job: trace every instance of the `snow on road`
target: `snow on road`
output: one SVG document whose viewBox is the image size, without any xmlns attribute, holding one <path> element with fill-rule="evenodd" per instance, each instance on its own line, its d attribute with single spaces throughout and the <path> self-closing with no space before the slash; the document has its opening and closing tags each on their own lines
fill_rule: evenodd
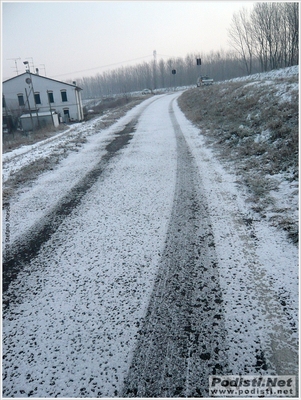
<svg viewBox="0 0 301 400">
<path fill-rule="evenodd" d="M 130 145 L 122 151 L 122 155 L 111 162 L 99 180 L 91 189 L 80 206 L 65 220 L 49 242 L 45 244 L 40 253 L 19 275 L 17 280 L 11 284 L 5 298 L 12 298 L 7 318 L 4 323 L 4 395 L 9 396 L 90 396 L 112 396 L 118 390 L 126 371 L 128 359 L 151 292 L 172 206 L 176 164 L 175 141 L 164 105 L 170 101 L 167 97 L 163 103 L 158 101 L 151 105 L 147 113 L 142 114 Z M 84 149 L 82 154 L 77 156 L 77 163 L 84 166 L 88 153 L 93 160 L 96 152 Z M 41 176 L 33 190 L 43 193 L 43 178 Z M 60 178 L 59 169 L 51 185 L 46 187 L 48 192 Z M 130 115 L 122 123 L 128 122 Z"/>
<path fill-rule="evenodd" d="M 235 183 L 236 177 L 225 170 L 214 157 L 211 150 L 205 147 L 203 139 L 193 125 L 188 124 L 184 116 L 178 113 L 179 122 L 186 125 L 186 138 L 197 162 L 206 192 L 213 229 L 220 276 L 220 283 L 223 293 L 228 346 L 228 356 L 232 363 L 231 370 L 234 374 L 247 373 L 256 373 L 258 367 L 265 366 L 270 373 L 279 374 L 298 374 L 298 248 L 287 240 L 285 233 L 269 225 L 248 207 L 247 197 L 243 192 L 239 192 Z M 248 365 L 254 356 L 258 363 L 253 369 Z M 259 344 L 258 354 L 254 354 L 254 350 Z M 261 350 L 265 357 L 261 357 Z"/>
<path fill-rule="evenodd" d="M 145 321 L 148 307 L 153 299 L 156 279 L 165 273 L 162 267 L 168 254 L 168 243 L 174 249 L 173 234 L 182 235 L 177 224 L 185 215 L 177 217 L 175 205 L 179 196 L 179 167 L 185 164 L 185 158 L 179 158 L 179 143 L 187 142 L 182 152 L 186 158 L 195 160 L 186 171 L 198 171 L 198 178 L 193 179 L 197 195 L 208 212 L 206 219 L 207 248 L 198 248 L 199 253 L 210 251 L 215 275 L 213 291 L 221 293 L 221 300 L 211 309 L 222 308 L 220 341 L 221 352 L 219 366 L 224 374 L 272 373 L 296 375 L 298 360 L 297 352 L 298 262 L 297 249 L 287 241 L 282 233 L 269 226 L 251 211 L 235 184 L 235 176 L 228 174 L 205 146 L 198 129 L 188 122 L 178 107 L 175 100 L 179 94 L 151 98 L 135 108 L 109 129 L 89 136 L 87 144 L 77 153 L 71 154 L 59 164 L 55 170 L 45 173 L 10 201 L 11 243 L 17 246 L 21 237 L 43 221 L 43 216 L 50 212 L 61 197 L 86 175 L 106 154 L 106 145 L 131 121 L 137 121 L 128 143 L 108 162 L 96 181 L 87 191 L 79 203 L 59 224 L 49 240 L 44 242 L 37 254 L 18 274 L 4 294 L 3 349 L 3 392 L 5 397 L 114 397 L 124 393 L 123 383 L 136 356 L 135 350 L 142 327 L 151 325 L 152 320 Z M 199 369 L 189 366 L 187 373 L 185 393 L 190 394 L 195 391 L 188 385 L 197 385 Z M 212 277 L 195 269 L 201 262 L 198 256 L 191 269 L 202 280 L 210 282 Z M 200 320 L 192 321 L 200 335 L 210 336 L 210 323 L 205 329 Z M 194 231 L 201 235 L 199 224 L 203 221 L 197 220 L 187 239 L 193 240 Z M 164 307 L 164 290 L 172 290 L 169 284 L 160 283 L 158 290 L 162 291 L 162 311 Z M 196 291 L 192 296 L 194 302 L 198 302 L 203 294 Z M 202 311 L 197 304 L 194 312 L 201 316 Z M 203 346 L 210 342 L 209 336 L 202 339 Z M 197 280 L 189 278 L 189 286 Z M 209 360 L 205 366 L 213 370 Z M 198 212 L 188 218 L 199 217 Z M 208 310 L 208 318 L 215 318 Z M 193 187 L 189 183 L 187 193 Z"/>
<path fill-rule="evenodd" d="M 69 131 L 61 133 L 53 137 L 29 146 L 24 146 L 19 149 L 9 152 L 3 155 L 3 163 L 2 174 L 4 187 L 7 180 L 23 168 L 40 159 L 43 159 L 54 153 L 64 152 L 69 142 L 73 140 L 75 136 L 85 136 L 89 142 L 79 151 L 73 152 L 61 161 L 54 169 L 40 175 L 34 185 L 23 186 L 18 193 L 10 203 L 10 241 L 14 242 L 20 236 L 24 235 L 25 232 L 49 211 L 53 208 L 59 199 L 78 182 L 94 167 L 105 152 L 105 145 L 110 139 L 115 132 L 122 130 L 127 123 L 148 104 L 154 100 L 150 99 L 136 107 L 125 116 L 108 129 L 104 130 L 99 130 L 98 126 L 103 117 L 98 118 L 86 123 L 73 125 Z M 3 218 L 5 221 L 6 213 L 6 208 L 3 209 Z M 5 234 L 1 237 L 4 241 Z"/>
</svg>

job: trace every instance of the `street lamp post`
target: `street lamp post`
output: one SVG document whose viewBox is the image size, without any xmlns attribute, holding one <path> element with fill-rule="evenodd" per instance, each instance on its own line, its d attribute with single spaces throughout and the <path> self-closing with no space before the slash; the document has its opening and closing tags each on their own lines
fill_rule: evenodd
<svg viewBox="0 0 301 400">
<path fill-rule="evenodd" d="M 176 90 L 175 84 L 175 80 L 176 76 L 175 77 L 176 73 L 176 69 L 173 69 L 172 72 L 173 77 L 174 91 Z"/>
<path fill-rule="evenodd" d="M 196 60 L 198 71 L 199 69 L 198 76 L 202 75 L 201 74 L 201 59 L 199 56 Z"/>
</svg>

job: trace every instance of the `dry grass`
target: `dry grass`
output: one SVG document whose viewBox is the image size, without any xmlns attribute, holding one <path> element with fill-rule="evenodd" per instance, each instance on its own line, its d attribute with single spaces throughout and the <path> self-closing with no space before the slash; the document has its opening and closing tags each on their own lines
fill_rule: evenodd
<svg viewBox="0 0 301 400">
<path fill-rule="evenodd" d="M 104 117 L 101 127 L 104 128 L 109 126 L 126 113 L 130 109 L 144 100 L 145 100 L 145 97 L 137 98 L 127 97 L 125 96 L 120 98 L 110 98 L 106 99 L 100 104 L 94 107 L 93 108 L 93 113 L 89 113 L 86 118 L 86 121 L 108 112 L 108 115 Z M 66 124 L 61 124 L 57 129 L 50 125 L 41 129 L 28 133 L 24 133 L 20 131 L 16 131 L 12 133 L 3 133 L 2 138 L 2 152 L 4 153 L 15 149 L 25 145 L 33 144 L 51 137 L 66 129 Z"/>
<path fill-rule="evenodd" d="M 204 87 L 186 91 L 179 99 L 179 105 L 188 118 L 199 127 L 207 142 L 216 152 L 221 161 L 231 165 L 237 175 L 240 182 L 248 189 L 254 210 L 261 212 L 264 216 L 267 207 L 271 207 L 272 200 L 270 196 L 271 184 L 271 177 L 276 174 L 282 173 L 292 180 L 298 181 L 298 101 L 298 77 L 293 77 L 286 80 L 276 78 L 272 84 L 265 82 L 256 84 L 248 82 L 226 82 L 209 87 Z M 293 220 L 279 210 L 274 210 L 278 216 L 274 218 L 276 225 L 286 230 L 295 243 L 298 239 L 298 222 Z"/>
<path fill-rule="evenodd" d="M 111 112 L 115 110 L 119 113 L 121 110 L 121 112 L 125 110 L 126 111 L 131 108 L 138 104 L 144 100 L 145 100 L 145 97 L 141 98 L 135 98 L 128 96 L 122 96 L 124 97 L 114 98 L 107 98 L 103 99 L 100 103 L 94 106 L 92 106 L 93 111 L 88 114 L 86 118 L 88 120 L 97 116 L 101 115 L 106 112 L 110 110 Z"/>
<path fill-rule="evenodd" d="M 38 176 L 44 172 L 54 169 L 59 163 L 63 159 L 67 157 L 70 152 L 76 152 L 80 149 L 83 144 L 87 142 L 87 138 L 78 134 L 70 140 L 67 143 L 63 148 L 55 150 L 47 156 L 39 158 L 36 160 L 26 165 L 18 171 L 10 176 L 3 186 L 2 193 L 3 201 L 9 201 L 11 197 L 15 194 L 17 190 L 25 185 L 30 185 Z"/>
<path fill-rule="evenodd" d="M 44 140 L 57 134 L 58 133 L 63 131 L 67 127 L 64 125 L 60 125 L 57 129 L 50 125 L 39 130 L 29 133 L 24 133 L 20 131 L 9 133 L 3 133 L 2 148 L 3 153 L 10 151 L 25 145 L 29 145 Z"/>
</svg>

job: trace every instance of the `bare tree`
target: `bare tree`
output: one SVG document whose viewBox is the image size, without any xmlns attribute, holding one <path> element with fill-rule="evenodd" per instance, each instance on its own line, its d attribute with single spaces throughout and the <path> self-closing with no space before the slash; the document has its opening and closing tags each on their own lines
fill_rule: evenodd
<svg viewBox="0 0 301 400">
<path fill-rule="evenodd" d="M 297 65 L 299 61 L 299 37 L 298 33 L 299 29 L 299 3 L 292 3 L 288 2 L 283 4 L 284 13 L 285 19 L 285 25 L 286 39 L 284 45 L 288 50 L 286 57 L 286 66 L 293 65 Z"/>
<path fill-rule="evenodd" d="M 256 3 L 251 14 L 251 18 L 253 34 L 256 44 L 256 55 L 259 57 L 263 71 L 298 64 L 298 52 L 299 7 L 298 3 L 274 3 Z"/>
<path fill-rule="evenodd" d="M 231 44 L 236 51 L 240 60 L 244 63 L 248 75 L 252 73 L 252 68 L 254 53 L 254 43 L 252 37 L 252 29 L 250 21 L 249 14 L 246 8 L 244 8 L 237 13 L 233 14 L 232 22 L 228 32 Z"/>
</svg>

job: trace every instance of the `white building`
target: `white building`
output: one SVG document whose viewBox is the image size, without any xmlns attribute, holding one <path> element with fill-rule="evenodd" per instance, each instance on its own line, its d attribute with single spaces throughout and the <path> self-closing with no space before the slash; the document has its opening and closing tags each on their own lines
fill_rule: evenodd
<svg viewBox="0 0 301 400">
<path fill-rule="evenodd" d="M 12 115 L 19 118 L 22 114 L 33 113 L 42 113 L 55 111 L 61 118 L 61 120 L 66 122 L 71 121 L 82 121 L 84 118 L 81 94 L 81 89 L 75 83 L 71 84 L 59 81 L 27 71 L 24 73 L 9 79 L 3 82 L 3 114 Z"/>
</svg>

